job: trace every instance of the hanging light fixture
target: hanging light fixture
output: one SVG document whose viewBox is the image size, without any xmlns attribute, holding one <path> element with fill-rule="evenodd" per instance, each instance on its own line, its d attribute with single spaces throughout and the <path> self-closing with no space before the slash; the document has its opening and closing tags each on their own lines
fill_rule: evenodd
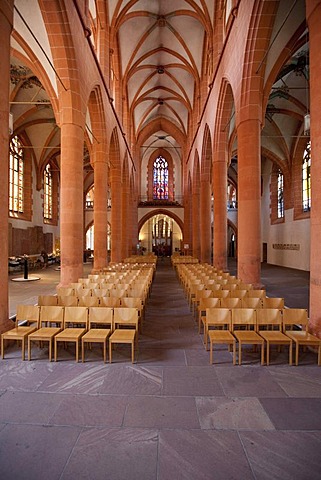
<svg viewBox="0 0 321 480">
<path fill-rule="evenodd" d="M 12 135 L 13 133 L 13 115 L 10 111 L 9 113 L 9 134 Z"/>
<path fill-rule="evenodd" d="M 304 117 L 304 134 L 305 136 L 309 136 L 310 134 L 310 115 L 308 112 Z"/>
</svg>

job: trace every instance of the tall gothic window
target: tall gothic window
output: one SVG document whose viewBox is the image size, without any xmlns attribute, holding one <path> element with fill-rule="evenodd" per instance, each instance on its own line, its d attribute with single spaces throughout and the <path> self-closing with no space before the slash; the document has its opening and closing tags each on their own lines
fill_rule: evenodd
<svg viewBox="0 0 321 480">
<path fill-rule="evenodd" d="M 284 216 L 284 178 L 283 174 L 280 169 L 278 172 L 277 179 L 277 206 L 278 204 L 277 213 L 277 217 L 279 218 L 283 218 Z"/>
<path fill-rule="evenodd" d="M 160 155 L 154 162 L 153 169 L 153 199 L 168 199 L 168 164 L 166 160 Z"/>
<path fill-rule="evenodd" d="M 44 219 L 48 221 L 52 220 L 52 204 L 53 200 L 52 193 L 52 176 L 50 164 L 48 163 L 44 171 Z"/>
<path fill-rule="evenodd" d="M 311 207 L 311 142 L 308 142 L 307 146 L 304 152 L 303 158 L 302 169 L 302 207 L 304 212 L 310 211 Z"/>
<path fill-rule="evenodd" d="M 11 214 L 19 213 L 23 213 L 24 205 L 23 191 L 24 169 L 24 157 L 22 145 L 17 135 L 11 139 L 10 146 L 9 175 L 9 210 Z"/>
</svg>

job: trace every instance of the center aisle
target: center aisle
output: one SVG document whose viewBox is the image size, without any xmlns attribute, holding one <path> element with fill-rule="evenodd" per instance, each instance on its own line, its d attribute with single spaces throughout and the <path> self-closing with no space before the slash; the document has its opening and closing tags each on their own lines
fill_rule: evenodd
<svg viewBox="0 0 321 480">
<path fill-rule="evenodd" d="M 147 362 L 173 365 L 207 365 L 209 360 L 208 355 L 205 351 L 202 342 L 202 338 L 197 332 L 197 325 L 190 311 L 186 297 L 176 275 L 175 269 L 171 266 L 169 258 L 163 260 L 159 260 L 154 278 L 151 295 L 147 302 L 143 332 L 139 339 L 140 350 L 138 363 L 149 363 Z"/>
</svg>

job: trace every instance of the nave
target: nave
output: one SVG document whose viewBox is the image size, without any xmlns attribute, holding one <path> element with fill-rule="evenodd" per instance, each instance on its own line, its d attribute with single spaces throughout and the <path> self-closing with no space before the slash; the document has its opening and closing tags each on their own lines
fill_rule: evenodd
<svg viewBox="0 0 321 480">
<path fill-rule="evenodd" d="M 244 355 L 242 366 L 234 366 L 225 347 L 218 347 L 215 356 L 215 365 L 211 366 L 195 321 L 190 312 L 185 295 L 173 269 L 166 261 L 159 261 L 146 311 L 142 335 L 139 339 L 138 363 L 132 365 L 127 347 L 116 350 L 112 364 L 103 364 L 100 352 L 89 354 L 85 363 L 75 363 L 73 353 L 59 354 L 59 361 L 49 363 L 47 352 L 31 361 L 21 362 L 20 349 L 9 349 L 5 360 L 0 361 L 0 475 L 6 479 L 84 479 L 93 478 L 154 480 L 185 479 L 192 480 L 237 478 L 259 480 L 274 478 L 312 480 L 320 478 L 321 464 L 321 369 L 317 367 L 314 354 L 301 357 L 299 367 L 289 367 L 285 358 L 261 368 L 257 354 Z"/>
</svg>

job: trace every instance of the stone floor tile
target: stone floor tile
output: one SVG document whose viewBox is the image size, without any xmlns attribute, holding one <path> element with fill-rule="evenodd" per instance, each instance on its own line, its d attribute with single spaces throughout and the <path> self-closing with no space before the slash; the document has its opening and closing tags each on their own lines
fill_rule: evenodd
<svg viewBox="0 0 321 480">
<path fill-rule="evenodd" d="M 145 367 L 138 365 L 124 365 L 124 366 L 112 364 L 106 371 L 104 378 L 104 381 L 99 391 L 101 393 L 107 394 L 154 395 L 158 395 L 161 393 L 162 389 L 163 367 Z"/>
<path fill-rule="evenodd" d="M 50 424 L 55 425 L 74 425 L 90 427 L 99 426 L 118 427 L 122 425 L 123 420 L 128 400 L 127 396 L 97 395 L 69 395 L 64 394 L 58 408 L 55 411 L 50 420 Z"/>
<path fill-rule="evenodd" d="M 220 396 L 224 395 L 223 391 L 215 370 L 209 366 L 203 367 L 194 366 L 174 367 L 164 367 L 163 380 L 163 394 L 172 396 L 176 395 L 180 396 L 184 395 L 189 396 Z"/>
<path fill-rule="evenodd" d="M 274 426 L 265 411 L 258 399 L 253 397 L 245 398 L 234 398 L 218 397 L 214 398 L 208 397 L 197 397 L 196 401 L 201 427 L 203 429 L 228 430 L 274 430 Z"/>
<path fill-rule="evenodd" d="M 321 397 L 321 369 L 316 365 L 314 366 L 300 366 L 296 367 L 290 366 L 282 368 L 274 367 L 269 367 L 269 371 L 274 379 L 289 397 Z"/>
<path fill-rule="evenodd" d="M 98 393 L 104 381 L 105 372 L 109 365 L 99 364 L 92 364 L 69 362 L 58 362 L 54 371 L 43 382 L 38 390 L 50 392 L 85 393 L 91 394 Z"/>
<path fill-rule="evenodd" d="M 135 429 L 89 429 L 82 432 L 60 480 L 86 480 L 90 479 L 99 480 L 157 480 L 157 457 L 158 437 L 157 432 L 153 430 Z"/>
<path fill-rule="evenodd" d="M 55 371 L 56 365 L 47 361 L 44 362 L 22 361 L 21 358 L 16 360 L 6 359 L 2 360 L 0 364 L 0 389 L 4 391 L 6 389 L 36 391 L 46 377 Z"/>
<path fill-rule="evenodd" d="M 139 350 L 138 361 L 138 365 L 149 365 L 153 366 L 180 365 L 186 365 L 186 360 L 185 353 L 184 349 L 154 348 L 149 348 L 145 347 Z"/>
<path fill-rule="evenodd" d="M 160 431 L 159 450 L 159 463 L 158 480 L 230 480 L 235 479 L 254 480 L 252 473 L 240 442 L 237 433 L 233 432 L 172 430 Z"/>
<path fill-rule="evenodd" d="M 261 398 L 260 401 L 267 414 L 277 430 L 321 430 L 321 398 Z"/>
<path fill-rule="evenodd" d="M 129 427 L 156 428 L 182 428 L 199 429 L 200 427 L 194 398 L 188 397 L 148 397 L 150 396 L 140 397 L 136 396 L 129 399 L 128 407 L 125 415 L 124 426 Z"/>
<path fill-rule="evenodd" d="M 215 367 L 217 374 L 222 386 L 224 393 L 229 397 L 285 397 L 286 395 L 279 385 L 273 378 L 267 369 L 260 366 L 255 367 L 239 366 L 225 367 L 227 368 Z"/>
<path fill-rule="evenodd" d="M 62 396 L 58 394 L 14 391 L 8 390 L 5 394 L 0 397 L 0 422 L 13 423 L 19 423 L 48 424 L 50 419 L 55 411 L 59 406 L 62 400 Z"/>
<path fill-rule="evenodd" d="M 58 480 L 71 453 L 81 430 L 76 427 L 59 427 L 32 425 L 8 425 L 0 431 L 0 477 L 4 480 Z"/>
<path fill-rule="evenodd" d="M 277 431 L 263 432 L 250 431 L 252 432 L 240 432 L 240 437 L 256 480 L 319 480 L 321 469 L 321 432 L 283 432 Z"/>
</svg>

